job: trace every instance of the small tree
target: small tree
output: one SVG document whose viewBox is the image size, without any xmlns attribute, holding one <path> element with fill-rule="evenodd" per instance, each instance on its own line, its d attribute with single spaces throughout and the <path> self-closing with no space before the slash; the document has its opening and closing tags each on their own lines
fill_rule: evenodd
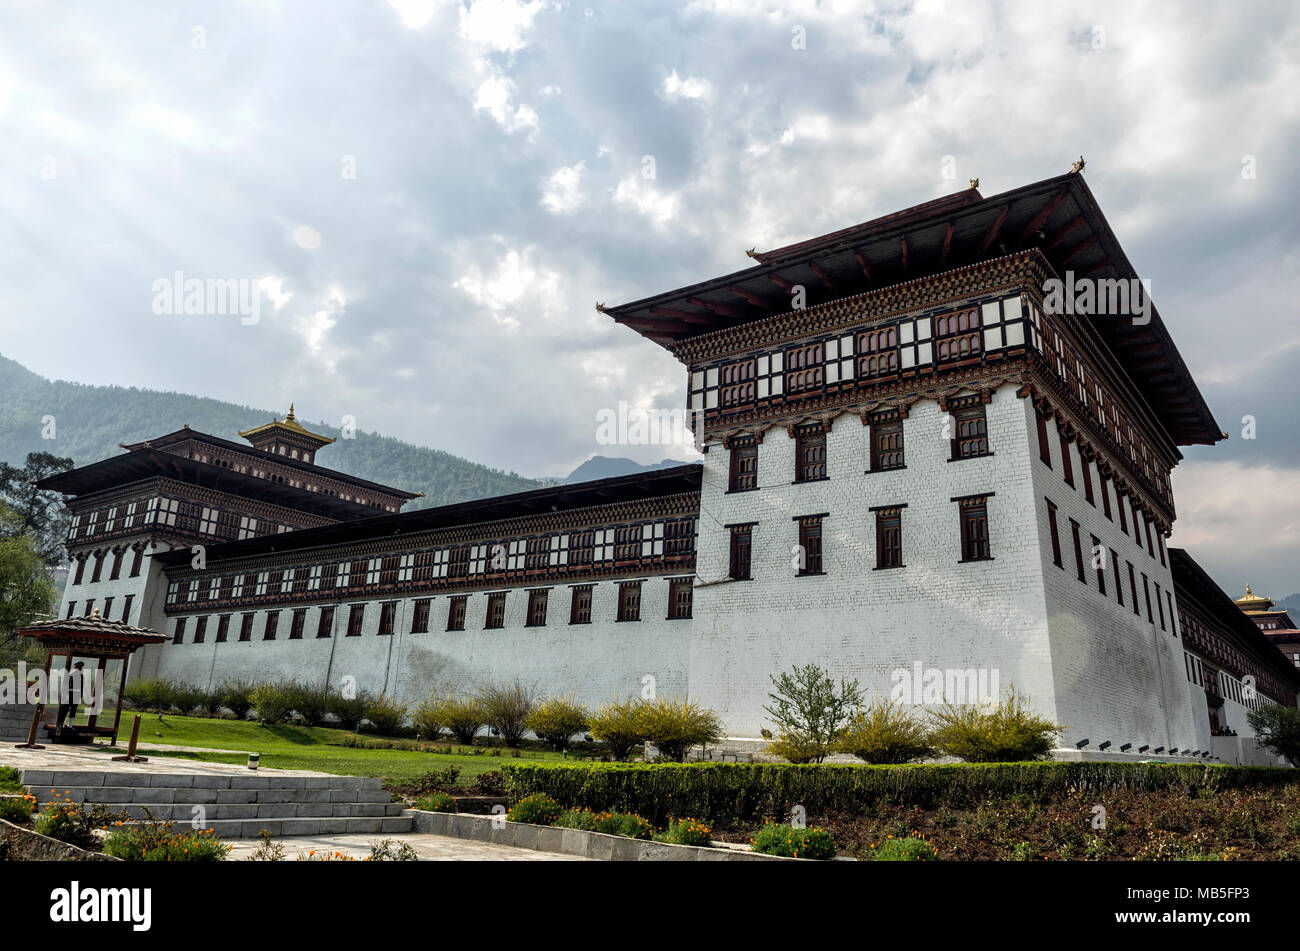
<svg viewBox="0 0 1300 951">
<path fill-rule="evenodd" d="M 364 719 L 371 723 L 376 733 L 385 736 L 395 736 L 399 734 L 407 715 L 408 705 L 384 694 L 380 694 L 370 699 L 366 707 Z"/>
<path fill-rule="evenodd" d="M 257 712 L 259 720 L 265 725 L 275 725 L 285 720 L 291 710 L 288 693 L 281 683 L 263 683 L 255 687 L 249 694 L 250 699 Z"/>
<path fill-rule="evenodd" d="M 687 750 L 694 746 L 714 742 L 722 736 L 721 722 L 712 711 L 690 700 L 659 698 L 641 703 L 638 716 L 641 736 L 656 747 L 661 758 L 677 762 L 683 761 Z"/>
<path fill-rule="evenodd" d="M 462 744 L 473 745 L 475 737 L 486 721 L 486 715 L 478 699 L 471 697 L 449 697 L 441 701 L 441 715 L 446 725 Z"/>
<path fill-rule="evenodd" d="M 613 759 L 620 761 L 627 759 L 633 749 L 643 738 L 639 713 L 640 700 L 633 698 L 622 700 L 616 699 L 610 702 L 600 705 L 590 718 L 589 729 L 592 736 L 606 745 Z"/>
<path fill-rule="evenodd" d="M 556 697 L 543 700 L 533 708 L 525 720 L 525 725 L 540 739 L 550 744 L 553 749 L 562 753 L 567 749 L 574 734 L 587 730 L 590 713 L 586 707 L 579 704 L 571 697 Z"/>
<path fill-rule="evenodd" d="M 1300 767 L 1300 708 L 1270 704 L 1248 713 L 1247 722 L 1255 733 L 1258 745 L 1283 757 L 1295 767 Z"/>
<path fill-rule="evenodd" d="M 221 698 L 221 705 L 231 710 L 237 720 L 243 720 L 247 718 L 248 712 L 253 705 L 249 695 L 255 685 L 249 682 L 237 679 L 232 679 L 225 681 L 219 690 Z"/>
<path fill-rule="evenodd" d="M 327 711 L 337 717 L 341 728 L 351 731 L 356 731 L 365 715 L 371 700 L 370 692 L 363 690 L 350 690 L 351 696 L 345 696 L 341 690 L 329 690 L 326 699 Z"/>
<path fill-rule="evenodd" d="M 493 683 L 479 689 L 477 697 L 482 708 L 485 722 L 501 736 L 507 747 L 517 748 L 526 730 L 525 721 L 536 700 L 536 690 L 516 680 L 508 683 Z"/>
<path fill-rule="evenodd" d="M 782 741 L 803 751 L 814 762 L 821 762 L 831 750 L 832 744 L 842 731 L 850 712 L 861 704 L 862 694 L 858 681 L 840 681 L 838 688 L 827 672 L 814 663 L 795 667 L 790 671 L 770 678 L 777 691 L 768 695 L 772 704 L 763 708 L 776 724 Z"/>
<path fill-rule="evenodd" d="M 853 755 L 865 762 L 873 764 L 901 764 L 932 756 L 934 752 L 926 726 L 909 711 L 892 700 L 878 701 L 856 712 L 850 719 L 844 731 L 835 743 L 835 749 Z"/>
<path fill-rule="evenodd" d="M 411 715 L 417 738 L 425 740 L 438 740 L 443 729 L 446 725 L 444 710 L 441 698 L 436 694 L 432 694 L 417 705 Z"/>
<path fill-rule="evenodd" d="M 935 727 L 932 737 L 933 744 L 943 752 L 969 762 L 1017 762 L 1045 758 L 1054 747 L 1055 736 L 1063 727 L 1031 712 L 1028 698 L 1019 696 L 1012 685 L 1006 699 L 997 704 L 947 705 L 931 714 Z"/>
</svg>

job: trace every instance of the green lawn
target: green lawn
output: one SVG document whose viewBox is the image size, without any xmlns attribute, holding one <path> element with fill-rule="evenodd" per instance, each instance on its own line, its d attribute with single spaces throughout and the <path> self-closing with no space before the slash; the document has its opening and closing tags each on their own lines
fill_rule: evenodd
<svg viewBox="0 0 1300 951">
<path fill-rule="evenodd" d="M 498 769 L 503 762 L 514 762 L 512 751 L 499 746 L 481 747 L 483 755 L 475 755 L 466 747 L 453 744 L 438 744 L 438 748 L 457 752 L 443 753 L 395 749 L 358 749 L 339 745 L 347 737 L 361 736 L 370 742 L 377 738 L 337 729 L 281 725 L 268 727 L 252 722 L 169 715 L 143 714 L 139 740 L 141 751 L 152 757 L 170 756 L 220 763 L 247 763 L 247 752 L 259 752 L 262 768 L 314 770 L 327 773 L 379 777 L 386 782 L 406 782 L 422 774 L 454 764 L 461 768 L 458 785 L 471 785 L 481 772 Z M 215 752 L 145 751 L 150 743 L 210 748 Z M 559 753 L 523 748 L 518 761 L 559 760 Z M 125 717 L 123 735 L 130 736 Z"/>
</svg>

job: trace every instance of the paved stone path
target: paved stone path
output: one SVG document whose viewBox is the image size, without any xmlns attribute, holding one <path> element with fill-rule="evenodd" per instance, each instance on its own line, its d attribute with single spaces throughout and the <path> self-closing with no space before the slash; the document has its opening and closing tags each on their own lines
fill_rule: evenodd
<svg viewBox="0 0 1300 951">
<path fill-rule="evenodd" d="M 387 838 L 395 845 L 406 844 L 415 849 L 421 861 L 589 861 L 583 857 L 511 847 L 428 834 L 411 833 L 388 836 L 361 835 L 279 838 L 274 840 L 285 848 L 285 861 L 292 861 L 315 850 L 317 861 L 324 854 L 338 851 L 357 859 L 369 857 L 371 844 Z M 234 847 L 227 860 L 247 860 L 260 845 L 259 841 L 243 839 L 233 841 Z"/>
</svg>

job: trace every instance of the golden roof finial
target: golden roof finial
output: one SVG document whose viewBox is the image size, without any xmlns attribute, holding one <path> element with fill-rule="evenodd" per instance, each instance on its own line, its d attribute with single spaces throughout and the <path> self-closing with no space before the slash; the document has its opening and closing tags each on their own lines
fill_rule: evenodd
<svg viewBox="0 0 1300 951">
<path fill-rule="evenodd" d="M 980 179 L 978 177 L 969 179 L 969 189 L 978 189 L 980 184 Z"/>
<path fill-rule="evenodd" d="M 1246 583 L 1246 595 L 1253 595 L 1253 592 L 1249 583 Z"/>
<path fill-rule="evenodd" d="M 1081 154 L 1077 161 L 1073 162 L 1071 168 L 1073 173 L 1080 173 L 1084 170 L 1086 163 L 1084 158 Z"/>
<path fill-rule="evenodd" d="M 751 258 L 756 259 L 758 258 L 758 254 L 755 247 L 746 250 L 746 255 Z"/>
<path fill-rule="evenodd" d="M 290 407 L 288 414 L 285 418 L 285 422 L 291 422 L 295 420 L 294 404 L 292 401 Z"/>
</svg>

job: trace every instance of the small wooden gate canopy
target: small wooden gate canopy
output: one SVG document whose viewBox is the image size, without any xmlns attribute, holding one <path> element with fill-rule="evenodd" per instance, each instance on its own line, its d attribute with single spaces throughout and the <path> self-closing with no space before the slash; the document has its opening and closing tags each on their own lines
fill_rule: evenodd
<svg viewBox="0 0 1300 951">
<path fill-rule="evenodd" d="M 50 687 L 50 673 L 53 657 L 65 656 L 65 676 L 71 672 L 74 656 L 97 660 L 101 675 L 109 659 L 121 659 L 122 670 L 112 727 L 97 725 L 98 714 L 92 714 L 86 727 L 78 728 L 79 732 L 111 737 L 111 745 L 116 745 L 124 690 L 131 655 L 142 646 L 165 643 L 167 636 L 152 630 L 102 618 L 97 613 L 89 617 L 71 618 L 37 622 L 15 631 L 16 635 L 35 638 L 46 648 L 45 675 L 48 695 Z M 36 737 L 46 705 L 44 695 L 35 710 L 28 742 L 20 747 L 36 747 Z"/>
</svg>

